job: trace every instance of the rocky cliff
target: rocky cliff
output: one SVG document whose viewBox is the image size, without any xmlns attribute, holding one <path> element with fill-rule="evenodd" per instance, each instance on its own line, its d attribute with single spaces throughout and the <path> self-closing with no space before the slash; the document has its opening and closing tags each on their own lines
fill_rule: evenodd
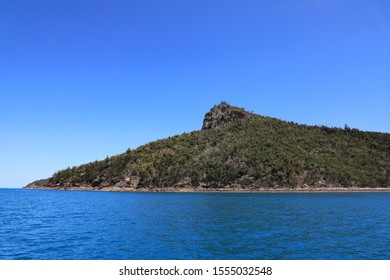
<svg viewBox="0 0 390 280">
<path fill-rule="evenodd" d="M 230 123 L 237 120 L 248 118 L 251 114 L 240 108 L 231 106 L 225 102 L 221 102 L 221 104 L 215 106 L 205 115 L 202 128 L 203 130 L 212 129 L 220 126 L 226 124 Z"/>
</svg>

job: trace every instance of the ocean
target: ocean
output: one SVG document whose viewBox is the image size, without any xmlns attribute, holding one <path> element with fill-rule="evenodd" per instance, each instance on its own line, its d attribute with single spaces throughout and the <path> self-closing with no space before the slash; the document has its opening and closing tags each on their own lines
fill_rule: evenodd
<svg viewBox="0 0 390 280">
<path fill-rule="evenodd" d="M 190 193 L 121 193 L 66 191 L 50 191 L 15 189 L 0 189 L 0 260 L 125 260 L 262 260 L 390 260 L 390 193 L 340 193 L 276 194 Z"/>
</svg>

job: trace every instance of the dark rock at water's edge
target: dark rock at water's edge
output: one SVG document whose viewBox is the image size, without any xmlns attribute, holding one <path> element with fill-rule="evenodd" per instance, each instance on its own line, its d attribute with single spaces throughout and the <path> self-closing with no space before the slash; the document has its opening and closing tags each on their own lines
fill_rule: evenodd
<svg viewBox="0 0 390 280">
<path fill-rule="evenodd" d="M 39 189 L 44 188 L 50 185 L 50 178 L 48 179 L 43 179 L 35 181 L 31 183 L 30 183 L 23 188 L 35 189 Z"/>
<path fill-rule="evenodd" d="M 129 150 L 122 154 L 57 172 L 52 177 L 29 184 L 25 188 L 36 189 L 117 191 L 146 192 L 286 192 L 327 191 L 390 191 L 390 134 L 386 133 L 365 132 L 347 127 L 343 129 L 320 126 L 308 126 L 257 115 L 223 102 L 211 109 L 205 116 L 201 130 L 149 143 L 134 150 Z"/>
</svg>

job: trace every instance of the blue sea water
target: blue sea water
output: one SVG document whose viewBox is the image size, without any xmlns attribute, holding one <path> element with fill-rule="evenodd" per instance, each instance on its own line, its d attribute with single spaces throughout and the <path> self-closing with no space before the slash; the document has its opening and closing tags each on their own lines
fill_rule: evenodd
<svg viewBox="0 0 390 280">
<path fill-rule="evenodd" d="M 156 259 L 182 260 L 197 259 L 205 260 L 212 259 L 241 259 L 245 260 L 258 259 L 298 259 L 332 260 L 347 259 L 390 259 L 390 193 L 332 193 L 310 194 L 206 194 L 176 193 L 114 193 L 92 192 L 48 191 L 13 189 L 0 189 L 0 259 L 39 259 L 72 260 L 135 259 L 139 260 Z"/>
</svg>

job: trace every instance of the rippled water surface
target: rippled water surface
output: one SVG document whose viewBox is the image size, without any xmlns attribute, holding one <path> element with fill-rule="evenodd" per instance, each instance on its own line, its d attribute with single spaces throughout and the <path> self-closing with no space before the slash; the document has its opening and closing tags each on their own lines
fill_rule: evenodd
<svg viewBox="0 0 390 280">
<path fill-rule="evenodd" d="M 291 194 L 224 194 L 150 193 L 112 193 L 0 189 L 0 259 L 190 259 L 390 259 L 390 193 Z"/>
</svg>

